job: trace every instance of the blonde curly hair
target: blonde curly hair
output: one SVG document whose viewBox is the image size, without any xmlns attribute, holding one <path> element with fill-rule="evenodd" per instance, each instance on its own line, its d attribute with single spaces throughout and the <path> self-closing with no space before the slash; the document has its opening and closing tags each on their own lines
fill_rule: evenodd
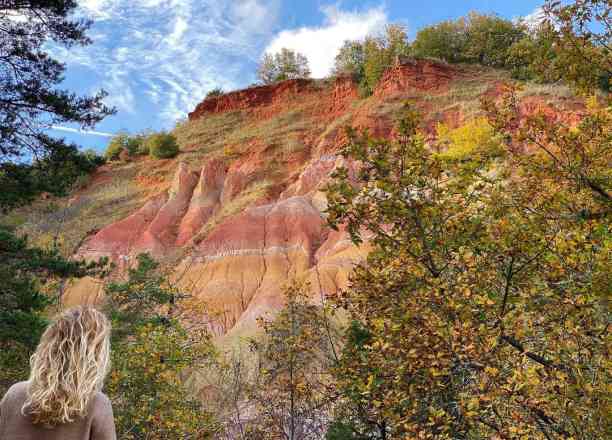
<svg viewBox="0 0 612 440">
<path fill-rule="evenodd" d="M 22 408 L 22 414 L 32 417 L 33 423 L 51 426 L 72 422 L 77 417 L 86 416 L 89 403 L 96 393 L 101 390 L 110 365 L 110 323 L 104 315 L 91 306 L 78 306 L 67 310 L 55 318 L 45 331 L 35 352 L 31 358 L 31 372 L 29 380 L 27 398 Z"/>
</svg>

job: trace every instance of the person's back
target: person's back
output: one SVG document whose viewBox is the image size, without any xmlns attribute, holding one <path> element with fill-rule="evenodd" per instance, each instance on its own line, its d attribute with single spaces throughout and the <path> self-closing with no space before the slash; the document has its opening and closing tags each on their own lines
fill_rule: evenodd
<svg viewBox="0 0 612 440">
<path fill-rule="evenodd" d="M 22 414 L 22 409 L 27 399 L 27 382 L 21 382 L 12 386 L 0 403 L 0 440 L 110 440 L 115 440 L 115 431 L 112 408 L 109 399 L 103 394 L 98 392 L 91 401 L 86 416 L 76 419 L 72 422 L 50 427 L 34 424 L 31 417 Z"/>
<path fill-rule="evenodd" d="M 69 310 L 59 316 L 45 331 L 31 361 L 30 380 L 13 385 L 0 402 L 0 440 L 116 440 L 116 435 L 111 404 L 109 400 L 101 391 L 104 379 L 108 370 L 110 349 L 110 325 L 105 316 L 90 306 L 81 306 Z"/>
</svg>

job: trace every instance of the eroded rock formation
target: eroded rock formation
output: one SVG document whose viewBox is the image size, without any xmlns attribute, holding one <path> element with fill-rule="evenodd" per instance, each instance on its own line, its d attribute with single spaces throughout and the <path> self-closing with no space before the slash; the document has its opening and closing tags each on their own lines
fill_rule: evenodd
<svg viewBox="0 0 612 440">
<path fill-rule="evenodd" d="M 252 139 L 238 157 L 208 157 L 197 163 L 178 160 L 176 164 L 165 162 L 165 166 L 174 166 L 174 176 L 168 189 L 150 197 L 141 208 L 124 219 L 105 227 L 87 239 L 77 252 L 77 257 L 93 259 L 108 255 L 122 271 L 131 265 L 139 253 L 147 252 L 162 260 L 172 254 L 173 281 L 192 294 L 195 302 L 204 306 L 200 309 L 216 335 L 242 335 L 253 331 L 257 318 L 278 310 L 283 305 L 282 287 L 297 277 L 310 281 L 313 299 L 321 299 L 346 287 L 351 269 L 366 256 L 367 245 L 357 248 L 353 246 L 346 232 L 329 230 L 325 218 L 326 200 L 323 188 L 338 167 L 346 167 L 354 176 L 357 164 L 345 162 L 338 153 L 343 143 L 342 127 L 345 123 L 368 129 L 377 136 L 389 136 L 395 120 L 380 114 L 384 107 L 398 108 L 406 97 L 421 96 L 414 91 L 427 92 L 429 98 L 442 95 L 459 73 L 448 65 L 427 61 L 408 61 L 386 72 L 371 99 L 357 101 L 357 88 L 350 78 L 338 78 L 326 86 L 311 80 L 291 80 L 268 86 L 255 87 L 204 100 L 188 117 L 193 120 L 224 112 L 244 111 L 252 124 L 262 123 L 299 105 L 310 119 L 312 126 L 301 127 L 296 135 L 305 148 L 276 166 L 276 175 L 270 172 L 277 140 Z M 415 103 L 428 114 L 423 123 L 426 132 L 434 132 L 438 121 L 457 126 L 463 118 L 460 107 L 432 108 L 432 98 Z M 83 279 L 70 289 L 64 299 L 70 303 L 98 301 L 101 297 L 99 285 Z M 267 192 L 250 199 L 237 210 L 233 209 L 247 189 L 263 181 L 267 182 Z M 499 94 L 497 83 L 491 83 L 487 93 Z M 533 100 L 525 102 L 526 111 L 540 102 Z"/>
</svg>

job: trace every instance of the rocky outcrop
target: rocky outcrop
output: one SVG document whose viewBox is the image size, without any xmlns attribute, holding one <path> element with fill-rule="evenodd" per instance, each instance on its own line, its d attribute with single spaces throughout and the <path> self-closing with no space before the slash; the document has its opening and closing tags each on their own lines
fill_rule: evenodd
<svg viewBox="0 0 612 440">
<path fill-rule="evenodd" d="M 262 106 L 273 104 L 280 101 L 287 102 L 293 96 L 312 89 L 313 84 L 313 80 L 305 79 L 293 79 L 270 85 L 265 85 L 253 87 L 242 90 L 226 93 L 222 95 L 206 99 L 196 106 L 194 111 L 187 114 L 190 120 L 196 119 L 212 113 L 220 113 L 245 109 L 252 110 Z"/>
<path fill-rule="evenodd" d="M 303 197 L 293 197 L 271 204 L 250 208 L 216 228 L 182 264 L 178 269 L 181 274 L 181 286 L 206 304 L 206 309 L 218 316 L 212 316 L 217 334 L 223 334 L 232 329 L 236 332 L 253 325 L 257 317 L 278 309 L 283 301 L 281 291 L 284 285 L 293 278 L 305 273 L 313 264 L 316 248 L 324 233 L 324 224 L 320 212 Z"/>
<path fill-rule="evenodd" d="M 178 167 L 169 190 L 152 198 L 138 211 L 125 219 L 104 228 L 84 242 L 77 255 L 90 259 L 108 256 L 122 268 L 128 268 L 138 253 L 148 252 L 159 258 L 185 246 L 192 249 L 175 270 L 173 278 L 182 289 L 191 293 L 197 303 L 204 306 L 212 330 L 218 335 L 248 333 L 254 329 L 257 318 L 279 309 L 283 301 L 282 288 L 297 277 L 309 280 L 316 297 L 333 294 L 345 285 L 353 264 L 361 258 L 359 251 L 351 245 L 344 231 L 330 231 L 325 222 L 326 201 L 321 189 L 337 166 L 345 166 L 354 171 L 354 164 L 348 164 L 339 156 L 329 155 L 312 160 L 276 200 L 260 206 L 253 206 L 215 225 L 200 243 L 195 244 L 193 239 L 208 223 L 215 213 L 232 200 L 241 176 L 250 176 L 255 171 L 243 163 L 229 169 L 221 160 L 211 160 L 197 173 L 192 171 L 182 162 Z M 92 295 L 99 299 L 99 289 L 94 292 L 91 279 L 80 283 L 81 290 L 89 290 L 82 301 L 92 301 Z M 72 290 L 66 297 L 65 301 L 78 302 L 79 295 Z"/>
<path fill-rule="evenodd" d="M 174 247 L 177 239 L 178 229 L 183 217 L 189 208 L 194 188 L 198 182 L 198 176 L 189 170 L 186 164 L 180 163 L 176 173 L 166 201 L 150 224 L 135 244 L 132 253 L 148 252 L 155 256 L 163 256 L 165 252 Z"/>
<path fill-rule="evenodd" d="M 270 113 L 261 111 L 262 107 L 273 107 L 293 102 L 299 96 L 301 101 L 309 95 L 319 101 L 319 110 L 328 116 L 335 116 L 347 110 L 348 106 L 358 98 L 358 89 L 357 85 L 350 76 L 340 76 L 335 79 L 330 93 L 321 96 L 316 80 L 306 79 L 293 79 L 269 85 L 256 86 L 205 99 L 188 116 L 190 120 L 201 118 L 208 114 L 214 114 L 242 110 L 264 114 Z M 373 94 L 378 97 L 388 96 L 395 93 L 413 89 L 420 90 L 430 90 L 439 89 L 447 85 L 456 73 L 456 69 L 445 63 L 428 60 L 403 59 L 398 61 L 393 68 L 387 70 Z"/>
<path fill-rule="evenodd" d="M 200 174 L 199 180 L 192 195 L 187 212 L 181 220 L 178 230 L 176 241 L 176 246 L 183 246 L 191 240 L 207 222 L 219 207 L 225 179 L 227 171 L 226 165 L 221 161 L 217 160 L 213 160 L 203 167 Z"/>
<path fill-rule="evenodd" d="M 156 196 L 147 201 L 145 205 L 136 212 L 128 217 L 120 221 L 107 226 L 85 241 L 78 251 L 76 257 L 91 260 L 96 260 L 102 257 L 108 257 L 115 262 L 120 261 L 134 249 L 134 244 L 140 241 L 145 232 L 160 210 L 167 200 L 167 194 L 163 193 Z"/>
<path fill-rule="evenodd" d="M 389 96 L 409 90 L 438 90 L 448 85 L 453 78 L 457 73 L 456 69 L 450 65 L 444 63 L 426 60 L 409 60 L 397 64 L 392 68 L 386 71 L 376 87 L 374 94 L 378 98 Z"/>
</svg>

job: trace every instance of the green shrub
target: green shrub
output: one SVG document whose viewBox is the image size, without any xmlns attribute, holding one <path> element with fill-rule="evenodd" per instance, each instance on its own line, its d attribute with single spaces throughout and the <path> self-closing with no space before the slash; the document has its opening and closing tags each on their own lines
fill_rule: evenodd
<svg viewBox="0 0 612 440">
<path fill-rule="evenodd" d="M 215 98 L 220 96 L 224 95 L 224 93 L 223 89 L 217 87 L 207 92 L 205 99 Z"/>
<path fill-rule="evenodd" d="M 419 30 L 411 48 L 413 55 L 419 58 L 433 57 L 445 60 L 452 63 L 464 61 L 464 54 L 466 46 L 466 29 L 465 19 L 462 18 L 455 21 L 444 21 L 434 25 L 428 26 Z"/>
<path fill-rule="evenodd" d="M 118 160 L 120 155 L 121 151 L 127 148 L 127 144 L 128 136 L 126 133 L 119 133 L 112 137 L 106 149 L 105 156 L 106 160 Z"/>
<path fill-rule="evenodd" d="M 363 42 L 346 40 L 341 48 L 335 58 L 334 73 L 335 76 L 347 75 L 351 76 L 356 82 L 360 82 L 364 75 L 364 67 L 365 61 L 364 46 Z"/>
<path fill-rule="evenodd" d="M 90 171 L 93 169 L 106 163 L 106 158 L 100 155 L 93 149 L 86 149 L 81 155 L 84 161 L 86 161 L 91 167 L 86 171 Z"/>
<path fill-rule="evenodd" d="M 126 140 L 126 144 L 125 145 L 127 150 L 130 155 L 144 154 L 148 154 L 148 150 L 143 147 L 145 136 L 140 134 L 133 136 L 128 136 Z"/>
<path fill-rule="evenodd" d="M 175 157 L 179 153 L 179 148 L 174 135 L 164 132 L 150 134 L 146 139 L 144 148 L 146 148 L 151 156 L 157 159 L 162 159 Z"/>
<path fill-rule="evenodd" d="M 119 133 L 112 138 L 107 148 L 105 155 L 106 159 L 111 160 L 119 160 L 120 158 L 121 151 L 125 150 L 130 156 L 141 155 L 145 155 L 149 153 L 148 149 L 145 144 L 146 136 L 145 134 L 130 135 L 126 133 Z"/>
</svg>

